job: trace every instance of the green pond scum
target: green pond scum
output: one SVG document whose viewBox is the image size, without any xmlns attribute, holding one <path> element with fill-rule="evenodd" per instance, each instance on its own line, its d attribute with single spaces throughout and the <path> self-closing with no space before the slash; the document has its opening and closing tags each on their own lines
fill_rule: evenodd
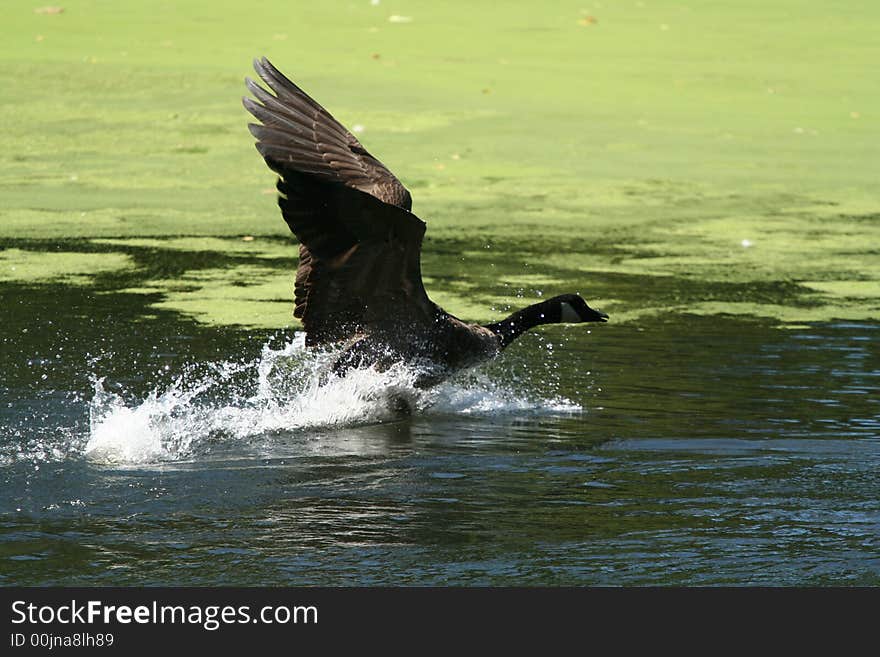
<svg viewBox="0 0 880 657">
<path fill-rule="evenodd" d="M 0 104 L 0 281 L 96 287 L 96 291 L 142 294 L 146 315 L 161 307 L 209 324 L 269 328 L 295 325 L 289 311 L 296 248 L 274 204 L 273 177 L 254 150 L 239 100 L 252 56 L 267 54 L 346 124 L 412 189 L 416 213 L 428 222 L 423 269 L 430 292 L 454 314 L 486 321 L 535 294 L 577 289 L 620 321 L 640 321 L 662 312 L 755 316 L 787 325 L 834 319 L 877 319 L 880 314 L 880 133 L 880 81 L 873 71 L 880 52 L 873 28 L 880 16 L 876 3 L 851 1 L 831 8 L 797 0 L 725 2 L 638 2 L 474 3 L 267 2 L 256 7 L 236 2 L 63 2 L 58 12 L 17 0 L 4 8 Z M 158 265 L 186 252 L 203 254 L 186 267 Z"/>
<path fill-rule="evenodd" d="M 880 4 L 874 0 L 602 0 L 437 2 L 428 0 L 230 1 L 2 0 L 0 44 L 0 585 L 747 584 L 879 584 L 880 580 L 880 393 L 877 342 L 880 313 Z M 412 417 L 394 420 L 365 408 L 386 385 L 317 388 L 318 363 L 294 346 L 293 289 L 298 247 L 276 207 L 275 177 L 254 148 L 241 99 L 253 57 L 266 56 L 352 131 L 412 191 L 414 212 L 427 223 L 421 268 L 429 297 L 462 319 L 487 323 L 540 299 L 574 291 L 611 317 L 604 325 L 547 327 L 524 336 L 499 359 L 416 402 Z"/>
</svg>

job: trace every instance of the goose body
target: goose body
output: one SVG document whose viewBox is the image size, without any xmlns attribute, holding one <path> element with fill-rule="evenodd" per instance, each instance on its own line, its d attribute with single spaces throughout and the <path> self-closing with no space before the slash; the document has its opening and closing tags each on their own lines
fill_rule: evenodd
<svg viewBox="0 0 880 657">
<path fill-rule="evenodd" d="M 494 357 L 526 330 L 544 323 L 607 321 L 607 316 L 593 309 L 577 294 L 562 295 L 520 310 L 500 322 L 486 325 L 468 324 L 441 309 L 428 298 L 421 279 L 420 252 L 426 224 L 411 212 L 413 198 L 401 182 L 331 115 L 264 58 L 253 63 L 256 72 L 272 93 L 247 78 L 246 85 L 256 100 L 244 97 L 244 107 L 261 123 L 248 126 L 267 165 L 279 175 L 277 186 L 282 216 L 299 241 L 299 263 L 296 276 L 294 317 L 301 318 L 308 347 L 337 346 L 343 347 L 333 369 L 342 376 L 349 368 L 375 364 L 379 367 L 402 361 L 419 365 L 424 374 L 420 383 L 428 386 L 461 369 Z"/>
</svg>

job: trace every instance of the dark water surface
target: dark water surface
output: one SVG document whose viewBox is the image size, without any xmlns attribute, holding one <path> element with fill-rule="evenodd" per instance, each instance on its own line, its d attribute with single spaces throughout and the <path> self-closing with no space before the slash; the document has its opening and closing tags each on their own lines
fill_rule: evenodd
<svg viewBox="0 0 880 657">
<path fill-rule="evenodd" d="M 217 362 L 259 362 L 263 344 L 282 346 L 290 336 L 200 327 L 169 314 L 141 320 L 127 316 L 124 295 L 78 299 L 72 287 L 35 286 L 25 297 L 8 285 L 2 345 L 0 405 L 0 583 L 25 585 L 590 584 L 880 584 L 880 359 L 876 350 L 880 326 L 867 323 L 830 323 L 785 330 L 743 319 L 676 316 L 636 324 L 554 327 L 526 337 L 483 373 L 451 384 L 441 398 L 409 418 L 344 427 L 321 425 L 320 417 L 303 428 L 284 431 L 284 409 L 255 400 L 255 366 L 218 374 Z M 159 456 L 142 453 L 103 460 L 86 453 L 97 427 L 122 446 L 154 430 L 164 442 Z M 330 398 L 299 388 L 283 398 L 305 404 L 293 420 L 313 411 L 327 417 L 363 401 L 364 389 Z M 113 422 L 102 424 L 93 386 L 99 377 L 114 406 Z M 51 309 L 61 298 L 76 321 L 53 322 Z M 181 399 L 166 392 L 175 386 L 189 390 L 208 381 L 205 392 Z M 124 408 L 141 409 L 142 417 L 125 415 Z"/>
</svg>

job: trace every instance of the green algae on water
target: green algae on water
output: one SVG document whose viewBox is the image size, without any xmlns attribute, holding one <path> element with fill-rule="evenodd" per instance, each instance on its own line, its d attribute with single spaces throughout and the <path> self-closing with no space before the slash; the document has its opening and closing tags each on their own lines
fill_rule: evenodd
<svg viewBox="0 0 880 657">
<path fill-rule="evenodd" d="M 218 0 L 208 12 L 195 0 L 177 3 L 158 15 L 150 5 L 111 10 L 92 0 L 71 0 L 59 15 L 35 14 L 31 6 L 14 3 L 4 17 L 0 78 L 8 101 L 0 101 L 0 243 L 5 283 L 62 280 L 110 294 L 137 291 L 147 315 L 164 308 L 208 323 L 271 327 L 289 325 L 296 249 L 274 203 L 274 179 L 254 149 L 239 100 L 251 57 L 266 54 L 350 128 L 413 191 L 415 212 L 428 222 L 423 269 L 429 293 L 452 313 L 483 321 L 543 295 L 578 290 L 620 322 L 671 312 L 767 317 L 784 325 L 833 319 L 878 319 L 880 226 L 878 107 L 880 87 L 873 65 L 880 57 L 874 29 L 880 6 L 852 1 L 835 13 L 795 0 L 704 4 L 628 3 L 589 8 L 599 20 L 584 27 L 582 5 L 564 2 L 545 7 L 517 0 L 500 12 L 490 3 L 410 3 L 407 23 L 392 23 L 384 5 L 332 2 L 306 6 L 270 1 L 254 7 Z M 22 264 L 6 268 L 12 253 Z"/>
</svg>

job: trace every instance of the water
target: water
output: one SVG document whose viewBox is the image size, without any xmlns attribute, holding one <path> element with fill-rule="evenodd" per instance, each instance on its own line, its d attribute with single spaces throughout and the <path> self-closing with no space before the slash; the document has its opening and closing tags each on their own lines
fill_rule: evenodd
<svg viewBox="0 0 880 657">
<path fill-rule="evenodd" d="M 414 391 L 408 371 L 370 372 L 317 388 L 322 358 L 305 353 L 294 334 L 206 328 L 171 314 L 137 319 L 121 297 L 79 299 L 68 291 L 64 321 L 53 313 L 60 289 L 48 285 L 8 294 L 4 319 L 0 423 L 0 584 L 65 585 L 692 584 L 880 584 L 880 362 L 876 348 L 880 326 L 870 323 L 825 323 L 784 330 L 754 320 L 680 315 L 626 324 L 550 327 L 526 336 L 497 361 L 428 392 Z M 395 415 L 393 401 L 402 396 L 415 411 L 408 418 Z"/>
</svg>

